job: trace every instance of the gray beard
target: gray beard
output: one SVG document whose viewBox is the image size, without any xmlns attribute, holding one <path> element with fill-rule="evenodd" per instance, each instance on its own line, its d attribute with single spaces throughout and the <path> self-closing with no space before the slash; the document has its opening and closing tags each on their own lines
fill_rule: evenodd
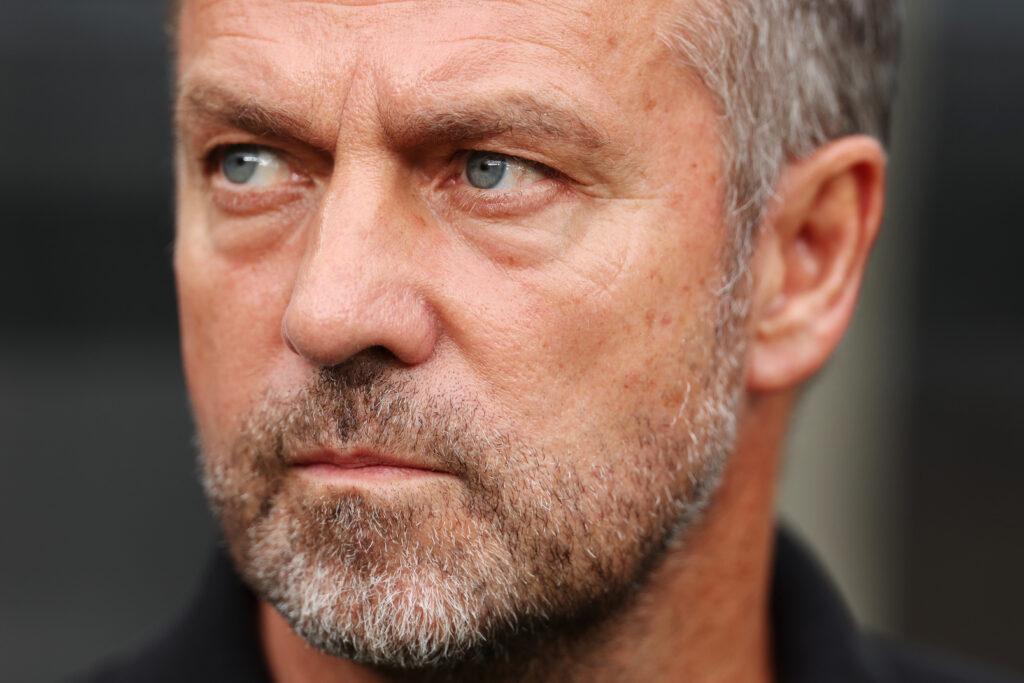
<svg viewBox="0 0 1024 683">
<path fill-rule="evenodd" d="M 274 606 L 300 636 L 321 652 L 392 670 L 437 675 L 483 665 L 490 681 L 500 678 L 497 667 L 555 647 L 553 643 L 591 631 L 636 595 L 667 548 L 683 537 L 712 495 L 734 439 L 738 374 L 734 362 L 695 380 L 709 395 L 683 404 L 671 429 L 659 434 L 638 415 L 613 443 L 598 443 L 601 457 L 584 459 L 531 446 L 520 435 L 490 430 L 480 405 L 422 398 L 384 358 L 367 353 L 320 373 L 297 395 L 268 399 L 249 415 L 229 446 L 219 450 L 203 445 L 204 486 L 240 574 L 261 599 Z M 457 484 L 384 499 L 348 488 L 315 497 L 289 477 L 288 462 L 297 447 L 314 445 L 342 449 L 353 443 L 371 444 L 394 453 L 413 453 L 426 465 L 455 475 Z M 575 462 L 601 462 L 580 471 Z"/>
</svg>

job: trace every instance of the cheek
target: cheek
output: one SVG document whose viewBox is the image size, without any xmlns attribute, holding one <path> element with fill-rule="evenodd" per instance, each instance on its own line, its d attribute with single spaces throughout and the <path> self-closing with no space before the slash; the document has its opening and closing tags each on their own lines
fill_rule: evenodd
<svg viewBox="0 0 1024 683">
<path fill-rule="evenodd" d="M 281 320 L 287 303 L 292 275 L 290 265 L 283 259 L 255 262 L 235 262 L 221 257 L 211 250 L 206 240 L 188 235 L 187 231 L 176 244 L 175 263 L 184 369 L 197 424 L 204 439 L 213 438 L 233 427 L 234 420 L 249 409 L 265 392 L 275 364 L 287 358 L 280 331 Z"/>
<path fill-rule="evenodd" d="M 464 318 L 452 326 L 462 331 L 458 342 L 474 373 L 484 381 L 479 393 L 500 401 L 500 411 L 517 417 L 519 426 L 536 434 L 583 443 L 585 437 L 625 418 L 623 411 L 646 413 L 676 411 L 685 395 L 688 375 L 706 365 L 707 358 L 701 355 L 712 343 L 715 318 L 715 288 L 721 270 L 716 255 L 721 242 L 710 229 L 705 236 L 696 231 L 664 241 L 648 239 L 587 253 L 617 254 L 616 259 L 595 257 L 589 262 L 578 255 L 555 267 L 494 280 L 489 287 L 462 287 L 463 292 L 477 292 Z"/>
</svg>

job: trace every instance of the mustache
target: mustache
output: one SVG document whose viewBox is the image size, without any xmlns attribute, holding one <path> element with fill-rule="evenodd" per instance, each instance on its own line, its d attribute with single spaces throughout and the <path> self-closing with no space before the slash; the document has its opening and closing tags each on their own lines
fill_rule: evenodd
<svg viewBox="0 0 1024 683">
<path fill-rule="evenodd" d="M 394 362 L 373 353 L 363 353 L 339 365 L 319 369 L 298 391 L 283 395 L 268 394 L 263 401 L 243 422 L 235 452 L 260 470 L 283 470 L 292 463 L 301 449 L 320 448 L 342 451 L 356 447 L 368 447 L 409 459 L 423 466 L 442 471 L 483 484 L 482 467 L 490 453 L 509 442 L 508 436 L 488 433 L 474 420 L 481 412 L 478 404 L 464 396 L 457 403 L 450 398 L 424 395 Z"/>
</svg>

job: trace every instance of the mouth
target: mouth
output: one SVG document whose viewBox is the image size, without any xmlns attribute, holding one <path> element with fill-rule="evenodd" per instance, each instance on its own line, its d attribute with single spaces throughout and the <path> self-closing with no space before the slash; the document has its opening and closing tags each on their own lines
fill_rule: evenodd
<svg viewBox="0 0 1024 683">
<path fill-rule="evenodd" d="M 359 482 L 374 483 L 394 483 L 432 478 L 440 476 L 447 477 L 453 476 L 444 471 L 433 468 L 424 463 L 387 454 L 368 448 L 359 448 L 342 451 L 318 448 L 300 452 L 289 464 L 291 469 L 303 477 L 326 483 L 355 483 Z"/>
</svg>

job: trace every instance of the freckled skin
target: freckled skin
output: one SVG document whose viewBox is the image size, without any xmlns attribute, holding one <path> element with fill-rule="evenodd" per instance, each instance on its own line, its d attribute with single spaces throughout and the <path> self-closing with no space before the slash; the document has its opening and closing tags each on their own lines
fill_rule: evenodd
<svg viewBox="0 0 1024 683">
<path fill-rule="evenodd" d="M 497 413 L 536 419 L 554 402 L 574 404 L 574 410 L 546 417 L 559 423 L 534 426 L 537 433 L 572 433 L 599 414 L 607 378 L 588 370 L 608 357 L 625 372 L 651 373 L 655 364 L 675 366 L 681 338 L 700 338 L 715 301 L 709 283 L 718 282 L 723 231 L 718 213 L 713 115 L 708 98 L 687 81 L 647 29 L 613 51 L 586 43 L 587 22 L 612 21 L 638 25 L 647 18 L 633 7 L 626 19 L 595 3 L 583 10 L 558 2 L 538 21 L 531 3 L 504 3 L 483 13 L 474 2 L 422 13 L 415 2 L 347 7 L 330 3 L 199 3 L 182 21 L 181 83 L 209 74 L 244 82 L 258 71 L 260 87 L 267 95 L 316 112 L 323 137 L 337 140 L 336 176 L 361 179 L 359 190 L 324 191 L 320 206 L 330 224 L 316 230 L 294 228 L 283 243 L 253 259 L 209 249 L 199 196 L 181 182 L 177 255 L 186 362 L 203 370 L 189 373 L 200 425 L 221 423 L 244 408 L 268 384 L 286 387 L 306 375 L 309 364 L 282 344 L 280 325 L 302 279 L 299 269 L 315 240 L 335 273 L 307 287 L 325 290 L 315 304 L 324 309 L 321 334 L 332 335 L 332 312 L 354 304 L 335 293 L 354 287 L 345 273 L 358 263 L 366 281 L 385 271 L 410 303 L 403 316 L 425 318 L 437 345 L 414 371 L 456 374 L 462 384 L 501 406 Z M 578 232 L 572 243 L 546 238 L 528 246 L 525 259 L 513 254 L 495 260 L 492 245 L 466 244 L 478 238 L 436 226 L 419 229 L 429 219 L 405 206 L 389 206 L 390 158 L 377 145 L 372 127 L 374 101 L 388 97 L 396 106 L 415 107 L 418 97 L 458 97 L 467 87 L 492 88 L 494 78 L 513 71 L 581 100 L 598 121 L 637 149 L 630 159 L 639 169 L 542 216 L 548 233 Z M 623 87 L 609 103 L 605 83 L 612 74 L 644 69 L 643 83 L 657 78 L 677 85 L 661 94 L 672 114 L 654 118 L 625 114 L 642 95 Z M 634 310 L 659 315 L 680 310 L 677 326 L 654 331 Z M 563 366 L 558 399 L 544 389 L 552 362 Z M 421 50 L 394 51 L 393 45 L 422 45 L 443 25 L 445 40 Z M 439 63 L 466 65 L 434 81 L 424 75 Z M 625 351 L 638 333 L 649 337 L 648 348 Z M 636 276 L 638 270 L 656 277 L 657 289 Z M 485 34 L 499 24 L 502 40 L 488 40 Z M 287 40 L 300 40 L 312 46 L 297 52 Z M 523 45 L 507 29 L 524 28 Z M 236 381 L 239 374 L 252 376 L 254 386 Z M 330 54 L 332 59 L 308 60 L 308 54 Z M 682 166 L 695 168 L 681 177 L 673 173 Z M 480 74 L 468 87 L 463 73 Z M 439 53 L 432 62 L 421 59 L 423 53 Z M 355 39 L 332 40 L 335 31 Z M 318 18 L 310 32 L 306 15 Z M 568 32 L 576 41 L 564 48 Z M 637 406 L 651 400 L 637 395 Z M 585 73 L 582 64 L 599 66 Z"/>
<path fill-rule="evenodd" d="M 706 387 L 687 385 L 710 361 L 726 237 L 721 213 L 716 115 L 710 96 L 679 68 L 656 35 L 665 2 L 408 2 L 374 3 L 199 0 L 187 2 L 181 21 L 178 68 L 180 86 L 211 81 L 312 116 L 306 135 L 327 150 L 295 152 L 329 159 L 287 209 L 249 220 L 228 219 L 212 204 L 192 142 L 178 149 L 178 232 L 175 254 L 184 362 L 197 426 L 206 444 L 223 447 L 239 419 L 268 392 L 296 391 L 318 368 L 338 364 L 371 347 L 385 348 L 413 384 L 434 395 L 472 395 L 497 427 L 527 433 L 541 449 L 571 454 L 580 469 L 611 464 L 596 444 L 634 437 L 640 423 L 679 438 L 687 433 L 679 405 L 698 400 Z M 588 182 L 567 182 L 562 194 L 522 214 L 486 220 L 460 214 L 410 150 L 390 147 L 379 125 L 382 106 L 400 113 L 522 89 L 552 93 L 609 136 L 615 153 L 589 154 L 558 145 L 521 145 L 507 153 L 538 159 L 569 177 L 586 176 Z M 750 587 L 730 593 L 728 581 L 711 582 L 700 568 L 681 569 L 675 557 L 652 583 L 652 594 L 681 601 L 700 615 L 702 603 L 733 605 L 682 625 L 675 614 L 630 621 L 648 644 L 623 641 L 623 649 L 661 667 L 629 680 L 669 680 L 726 650 L 750 656 L 729 658 L 727 680 L 763 680 L 766 635 L 758 618 L 763 600 L 763 566 L 734 583 Z M 281 673 L 380 681 L 373 672 L 303 649 L 271 611 L 264 613 L 264 643 Z M 769 521 L 761 514 L 739 524 L 725 512 L 708 525 L 731 525 L 732 540 L 706 549 L 707 566 L 728 562 L 732 547 L 766 557 Z M 748 490 L 727 476 L 723 496 L 741 499 L 753 510 L 771 508 L 767 487 Z M 684 656 L 653 635 L 667 629 L 696 643 Z M 770 481 L 774 460 L 757 461 L 741 435 L 739 463 L 752 459 Z M 608 657 L 629 660 L 612 646 Z M 431 153 L 429 140 L 414 151 Z"/>
</svg>

